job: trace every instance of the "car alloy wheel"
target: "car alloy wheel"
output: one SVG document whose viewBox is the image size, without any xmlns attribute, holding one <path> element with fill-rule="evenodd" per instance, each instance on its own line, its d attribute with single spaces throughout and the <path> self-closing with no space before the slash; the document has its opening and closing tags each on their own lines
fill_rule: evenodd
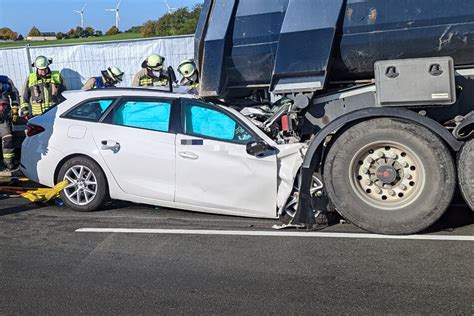
<svg viewBox="0 0 474 316">
<path fill-rule="evenodd" d="M 79 165 L 74 165 L 67 170 L 64 177 L 64 180 L 68 180 L 70 183 L 64 190 L 65 196 L 73 203 L 77 205 L 87 205 L 96 197 L 97 193 L 97 179 L 92 170 L 85 166 Z"/>
<path fill-rule="evenodd" d="M 286 203 L 280 211 L 279 216 L 280 221 L 286 224 L 291 222 L 295 216 L 298 208 L 300 196 L 300 189 L 301 191 L 299 180 L 299 174 L 294 183 L 292 192 L 288 198 Z M 317 174 L 315 173 L 312 177 L 311 185 L 310 190 L 310 194 L 312 199 L 319 197 L 322 193 L 323 185 L 322 181 L 319 179 Z"/>
</svg>

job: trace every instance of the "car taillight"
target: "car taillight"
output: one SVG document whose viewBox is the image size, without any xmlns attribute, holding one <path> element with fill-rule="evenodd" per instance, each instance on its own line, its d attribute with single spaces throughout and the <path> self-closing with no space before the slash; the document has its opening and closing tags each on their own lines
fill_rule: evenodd
<svg viewBox="0 0 474 316">
<path fill-rule="evenodd" d="M 41 126 L 32 124 L 27 124 L 26 127 L 25 132 L 26 136 L 30 137 L 38 134 L 46 130 Z"/>
</svg>

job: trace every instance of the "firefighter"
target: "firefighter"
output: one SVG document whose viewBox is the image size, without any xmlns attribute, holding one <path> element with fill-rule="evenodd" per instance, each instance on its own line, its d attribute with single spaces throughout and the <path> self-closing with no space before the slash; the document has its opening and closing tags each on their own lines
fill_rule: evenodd
<svg viewBox="0 0 474 316">
<path fill-rule="evenodd" d="M 188 92 L 191 93 L 197 93 L 199 82 L 198 74 L 196 66 L 193 60 L 184 60 L 179 64 L 178 68 L 178 72 L 182 75 L 182 79 L 180 80 L 179 85 L 184 86 L 188 86 L 189 88 Z"/>
<path fill-rule="evenodd" d="M 18 117 L 19 97 L 18 91 L 11 80 L 5 76 L 0 76 L 0 134 L 2 147 L 3 163 L 6 169 L 5 171 L 11 171 L 16 169 L 13 139 L 11 124 L 12 117 L 15 121 Z"/>
<path fill-rule="evenodd" d="M 15 115 L 15 116 L 12 117 L 16 120 L 18 117 L 18 112 L 20 104 L 20 100 L 19 93 L 16 87 L 13 82 L 9 77 L 0 75 L 0 94 L 5 96 L 10 99 L 12 110 Z"/>
<path fill-rule="evenodd" d="M 7 171 L 16 169 L 13 140 L 11 125 L 11 120 L 16 121 L 18 118 L 18 111 L 20 100 L 18 91 L 11 79 L 6 76 L 0 76 L 0 136 L 2 140 L 2 151 L 4 166 L 8 169 Z"/>
<path fill-rule="evenodd" d="M 161 56 L 156 54 L 152 54 L 143 61 L 141 66 L 142 68 L 134 77 L 132 82 L 132 86 L 148 87 L 155 86 L 168 86 L 168 72 L 164 69 L 163 64 L 165 59 Z"/>
<path fill-rule="evenodd" d="M 101 76 L 97 77 L 93 77 L 86 81 L 82 89 L 85 90 L 100 89 L 102 88 L 115 87 L 115 85 L 121 82 L 124 74 L 119 68 L 115 67 L 109 67 L 105 70 L 101 71 Z"/>
<path fill-rule="evenodd" d="M 67 89 L 64 84 L 64 80 L 58 71 L 52 71 L 49 67 L 53 61 L 43 56 L 38 56 L 32 66 L 36 68 L 34 72 L 30 73 L 26 81 L 23 93 L 23 101 L 21 105 L 21 109 L 22 115 L 30 117 L 40 115 L 63 100 L 61 93 Z"/>
</svg>

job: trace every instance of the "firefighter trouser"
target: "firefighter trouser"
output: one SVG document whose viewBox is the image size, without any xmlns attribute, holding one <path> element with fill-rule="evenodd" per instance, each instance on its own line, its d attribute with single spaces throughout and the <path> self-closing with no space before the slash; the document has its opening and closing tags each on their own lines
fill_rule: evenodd
<svg viewBox="0 0 474 316">
<path fill-rule="evenodd" d="M 2 141 L 2 147 L 3 159 L 5 166 L 9 168 L 13 166 L 14 162 L 14 149 L 13 138 L 10 124 L 7 122 L 2 122 L 4 123 L 0 123 L 0 134 Z"/>
</svg>

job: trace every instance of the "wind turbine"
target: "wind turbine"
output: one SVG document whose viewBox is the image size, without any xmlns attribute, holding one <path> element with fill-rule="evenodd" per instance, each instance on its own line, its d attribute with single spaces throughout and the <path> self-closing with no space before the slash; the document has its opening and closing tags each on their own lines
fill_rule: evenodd
<svg viewBox="0 0 474 316">
<path fill-rule="evenodd" d="M 120 19 L 119 12 L 119 7 L 121 3 L 121 0 L 119 0 L 119 1 L 115 9 L 106 9 L 106 11 L 116 12 L 115 13 L 115 25 L 118 30 L 119 28 L 119 23 Z"/>
<path fill-rule="evenodd" d="M 164 0 L 165 3 L 168 9 L 168 13 L 170 14 L 177 10 L 177 8 L 171 8 L 168 3 L 167 0 Z"/>
<path fill-rule="evenodd" d="M 80 23 L 81 28 L 84 28 L 84 10 L 87 4 L 84 4 L 84 5 L 80 11 L 75 10 L 73 11 L 80 14 L 81 21 L 81 25 Z"/>
</svg>

